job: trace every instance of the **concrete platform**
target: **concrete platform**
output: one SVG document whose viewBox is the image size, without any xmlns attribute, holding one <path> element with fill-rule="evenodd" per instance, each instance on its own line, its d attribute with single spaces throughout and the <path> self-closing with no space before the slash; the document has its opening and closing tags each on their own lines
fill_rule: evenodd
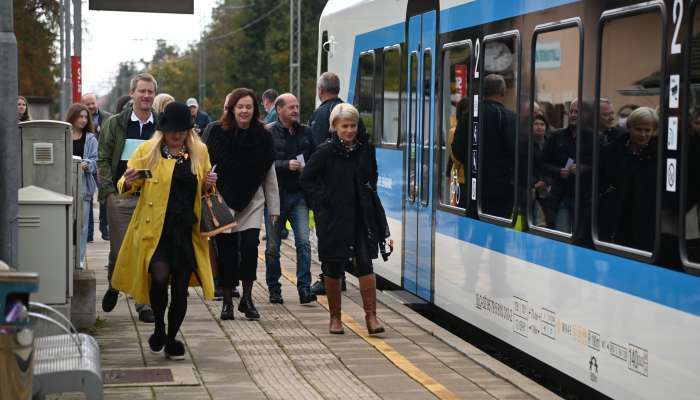
<svg viewBox="0 0 700 400">
<path fill-rule="evenodd" d="M 343 298 L 345 335 L 330 335 L 327 331 L 328 316 L 325 296 L 312 305 L 299 305 L 294 283 L 294 253 L 291 240 L 284 240 L 282 263 L 284 305 L 269 305 L 264 280 L 264 241 L 260 245 L 259 280 L 254 289 L 254 300 L 261 315 L 260 321 L 246 321 L 238 311 L 234 321 L 219 321 L 221 302 L 203 300 L 198 289 L 190 289 L 187 315 L 180 334 L 188 350 L 185 361 L 170 361 L 149 352 L 147 341 L 154 325 L 139 322 L 132 300 L 122 294 L 115 310 L 110 313 L 102 313 L 100 301 L 106 288 L 108 243 L 98 239 L 88 247 L 88 266 L 97 276 L 97 307 L 98 321 L 94 334 L 102 349 L 102 365 L 105 370 L 152 367 L 172 369 L 173 376 L 185 376 L 167 384 L 148 383 L 110 386 L 105 388 L 105 399 L 353 399 L 556 399 L 555 395 L 412 311 L 391 296 L 379 293 L 378 316 L 388 332 L 378 337 L 369 337 L 366 333 L 360 295 L 353 277 L 349 277 L 349 287 Z M 63 394 L 53 399 L 81 399 L 79 394 Z M 314 274 L 318 274 L 319 264 L 313 263 Z"/>
</svg>

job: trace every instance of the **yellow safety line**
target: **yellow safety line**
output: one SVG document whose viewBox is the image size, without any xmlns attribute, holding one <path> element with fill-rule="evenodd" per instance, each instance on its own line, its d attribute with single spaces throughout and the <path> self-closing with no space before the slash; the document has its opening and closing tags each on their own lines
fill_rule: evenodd
<svg viewBox="0 0 700 400">
<path fill-rule="evenodd" d="M 367 333 L 365 326 L 357 322 L 353 317 L 342 311 L 342 320 L 345 325 L 356 334 L 380 352 L 391 362 L 405 373 L 440 399 L 458 399 L 458 397 L 443 385 L 423 371 L 405 357 L 382 339 L 371 336 Z M 282 275 L 289 281 L 296 285 L 296 277 L 282 268 Z M 328 310 L 328 304 L 325 296 L 320 296 L 316 301 Z"/>
</svg>

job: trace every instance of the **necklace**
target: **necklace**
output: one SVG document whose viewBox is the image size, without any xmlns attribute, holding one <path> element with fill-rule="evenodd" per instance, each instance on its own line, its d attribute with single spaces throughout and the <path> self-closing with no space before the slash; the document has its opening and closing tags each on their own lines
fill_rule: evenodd
<svg viewBox="0 0 700 400">
<path fill-rule="evenodd" d="M 170 153 L 170 151 L 167 145 L 163 143 L 161 150 L 166 159 L 175 159 L 177 164 L 181 164 L 190 157 L 185 146 L 184 145 L 179 149 L 178 153 L 174 155 Z"/>
</svg>

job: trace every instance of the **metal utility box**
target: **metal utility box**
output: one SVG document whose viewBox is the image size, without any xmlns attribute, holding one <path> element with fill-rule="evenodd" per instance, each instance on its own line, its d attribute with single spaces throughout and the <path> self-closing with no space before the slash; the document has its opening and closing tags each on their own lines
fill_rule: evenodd
<svg viewBox="0 0 700 400">
<path fill-rule="evenodd" d="M 38 120 L 18 123 L 21 150 L 20 155 L 20 166 L 21 170 L 20 187 L 25 187 L 33 185 L 68 195 L 72 194 L 72 145 L 71 124 L 59 121 Z"/>
<path fill-rule="evenodd" d="M 19 189 L 18 194 L 18 271 L 35 272 L 39 274 L 41 281 L 38 292 L 33 298 L 37 301 L 48 304 L 57 305 L 67 305 L 72 295 L 73 287 L 74 254 L 72 225 L 73 219 L 72 211 L 73 197 L 34 186 L 30 186 Z"/>
</svg>

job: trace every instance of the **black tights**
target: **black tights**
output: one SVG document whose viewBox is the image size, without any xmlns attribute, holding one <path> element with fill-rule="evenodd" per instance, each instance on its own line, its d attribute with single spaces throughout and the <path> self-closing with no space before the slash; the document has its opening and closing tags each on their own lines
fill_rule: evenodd
<svg viewBox="0 0 700 400">
<path fill-rule="evenodd" d="M 185 317 L 187 306 L 187 293 L 189 280 L 191 273 L 183 269 L 173 270 L 168 263 L 161 261 L 156 261 L 151 263 L 150 268 L 151 279 L 150 296 L 151 305 L 155 316 L 155 335 L 161 335 L 165 334 L 165 310 L 168 303 L 168 284 L 171 283 L 171 303 L 168 311 L 167 342 L 172 342 L 175 338 Z"/>
</svg>

